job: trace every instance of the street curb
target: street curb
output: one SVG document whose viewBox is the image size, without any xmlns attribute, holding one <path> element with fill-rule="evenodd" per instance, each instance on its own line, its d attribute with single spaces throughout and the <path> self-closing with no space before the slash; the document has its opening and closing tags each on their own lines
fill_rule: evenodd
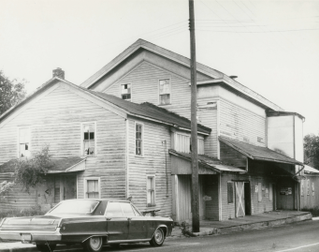
<svg viewBox="0 0 319 252">
<path fill-rule="evenodd" d="M 282 219 L 265 221 L 261 221 L 253 223 L 237 225 L 221 228 L 205 228 L 209 230 L 207 230 L 199 232 L 192 232 L 188 230 L 183 233 L 181 233 L 181 236 L 197 237 L 201 236 L 214 235 L 227 234 L 232 232 L 236 232 L 248 230 L 254 230 L 264 228 L 272 227 L 298 222 L 310 220 L 313 220 L 312 215 L 309 213 L 303 215 L 284 218 Z M 314 218 L 319 221 L 319 216 L 318 219 Z"/>
</svg>

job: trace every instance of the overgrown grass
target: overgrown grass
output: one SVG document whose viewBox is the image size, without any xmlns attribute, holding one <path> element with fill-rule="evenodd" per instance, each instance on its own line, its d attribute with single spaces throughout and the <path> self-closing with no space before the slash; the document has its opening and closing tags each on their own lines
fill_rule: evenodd
<svg viewBox="0 0 319 252">
<path fill-rule="evenodd" d="M 306 211 L 311 213 L 313 217 L 318 217 L 319 215 L 319 206 L 317 206 L 313 208 L 303 208 L 302 211 Z"/>
</svg>

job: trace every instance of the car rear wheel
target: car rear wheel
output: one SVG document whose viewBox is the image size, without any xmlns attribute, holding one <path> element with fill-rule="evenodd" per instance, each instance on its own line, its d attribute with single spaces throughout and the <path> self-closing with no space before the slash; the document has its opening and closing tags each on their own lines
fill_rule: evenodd
<svg viewBox="0 0 319 252">
<path fill-rule="evenodd" d="M 150 242 L 151 245 L 155 247 L 160 246 L 164 243 L 165 239 L 165 235 L 163 230 L 162 228 L 158 228 L 155 232 L 153 237 Z"/>
<path fill-rule="evenodd" d="M 90 252 L 100 252 L 102 250 L 103 244 L 103 238 L 101 237 L 92 237 L 85 241 L 84 246 L 85 251 Z"/>
<path fill-rule="evenodd" d="M 49 252 L 53 251 L 56 247 L 56 245 L 54 244 L 48 244 L 50 245 L 46 244 L 36 244 L 38 250 L 42 252 Z"/>
</svg>

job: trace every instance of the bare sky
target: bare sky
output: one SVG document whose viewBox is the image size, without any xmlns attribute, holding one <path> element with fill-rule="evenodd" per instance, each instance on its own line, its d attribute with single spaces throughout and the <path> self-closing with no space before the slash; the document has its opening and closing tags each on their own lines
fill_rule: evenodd
<svg viewBox="0 0 319 252">
<path fill-rule="evenodd" d="M 0 68 L 9 78 L 25 79 L 29 82 L 26 87 L 29 93 L 51 78 L 53 69 L 60 66 L 66 73 L 66 79 L 76 84 L 80 84 L 119 54 L 139 38 L 144 39 L 189 58 L 188 0 L 0 0 Z M 239 82 L 257 92 L 286 110 L 299 113 L 306 117 L 304 125 L 304 134 L 319 134 L 319 82 L 317 78 L 319 71 L 319 1 L 295 0 L 276 1 L 240 0 L 227 1 L 221 0 L 194 0 L 195 4 L 197 61 L 230 75 L 237 75 Z"/>
</svg>

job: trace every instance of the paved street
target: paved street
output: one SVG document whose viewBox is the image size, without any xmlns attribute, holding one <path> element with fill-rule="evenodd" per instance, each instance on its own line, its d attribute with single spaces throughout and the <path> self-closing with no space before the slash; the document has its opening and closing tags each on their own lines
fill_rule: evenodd
<svg viewBox="0 0 319 252">
<path fill-rule="evenodd" d="M 319 221 L 306 221 L 277 227 L 258 230 L 253 230 L 241 232 L 237 232 L 225 235 L 208 236 L 193 238 L 169 238 L 162 247 L 156 248 L 150 247 L 148 243 L 129 245 L 123 245 L 118 249 L 107 247 L 102 251 L 126 251 L 146 251 L 144 252 L 152 251 L 156 252 L 159 251 L 164 252 L 169 251 L 180 252 L 204 252 L 208 251 L 221 252 L 257 252 L 261 251 L 292 252 L 315 252 L 319 251 L 319 240 L 318 235 L 319 225 Z M 71 249 L 76 252 L 81 252 L 84 250 L 78 249 Z M 71 250 L 59 250 L 60 252 L 65 251 L 71 251 Z"/>
</svg>

